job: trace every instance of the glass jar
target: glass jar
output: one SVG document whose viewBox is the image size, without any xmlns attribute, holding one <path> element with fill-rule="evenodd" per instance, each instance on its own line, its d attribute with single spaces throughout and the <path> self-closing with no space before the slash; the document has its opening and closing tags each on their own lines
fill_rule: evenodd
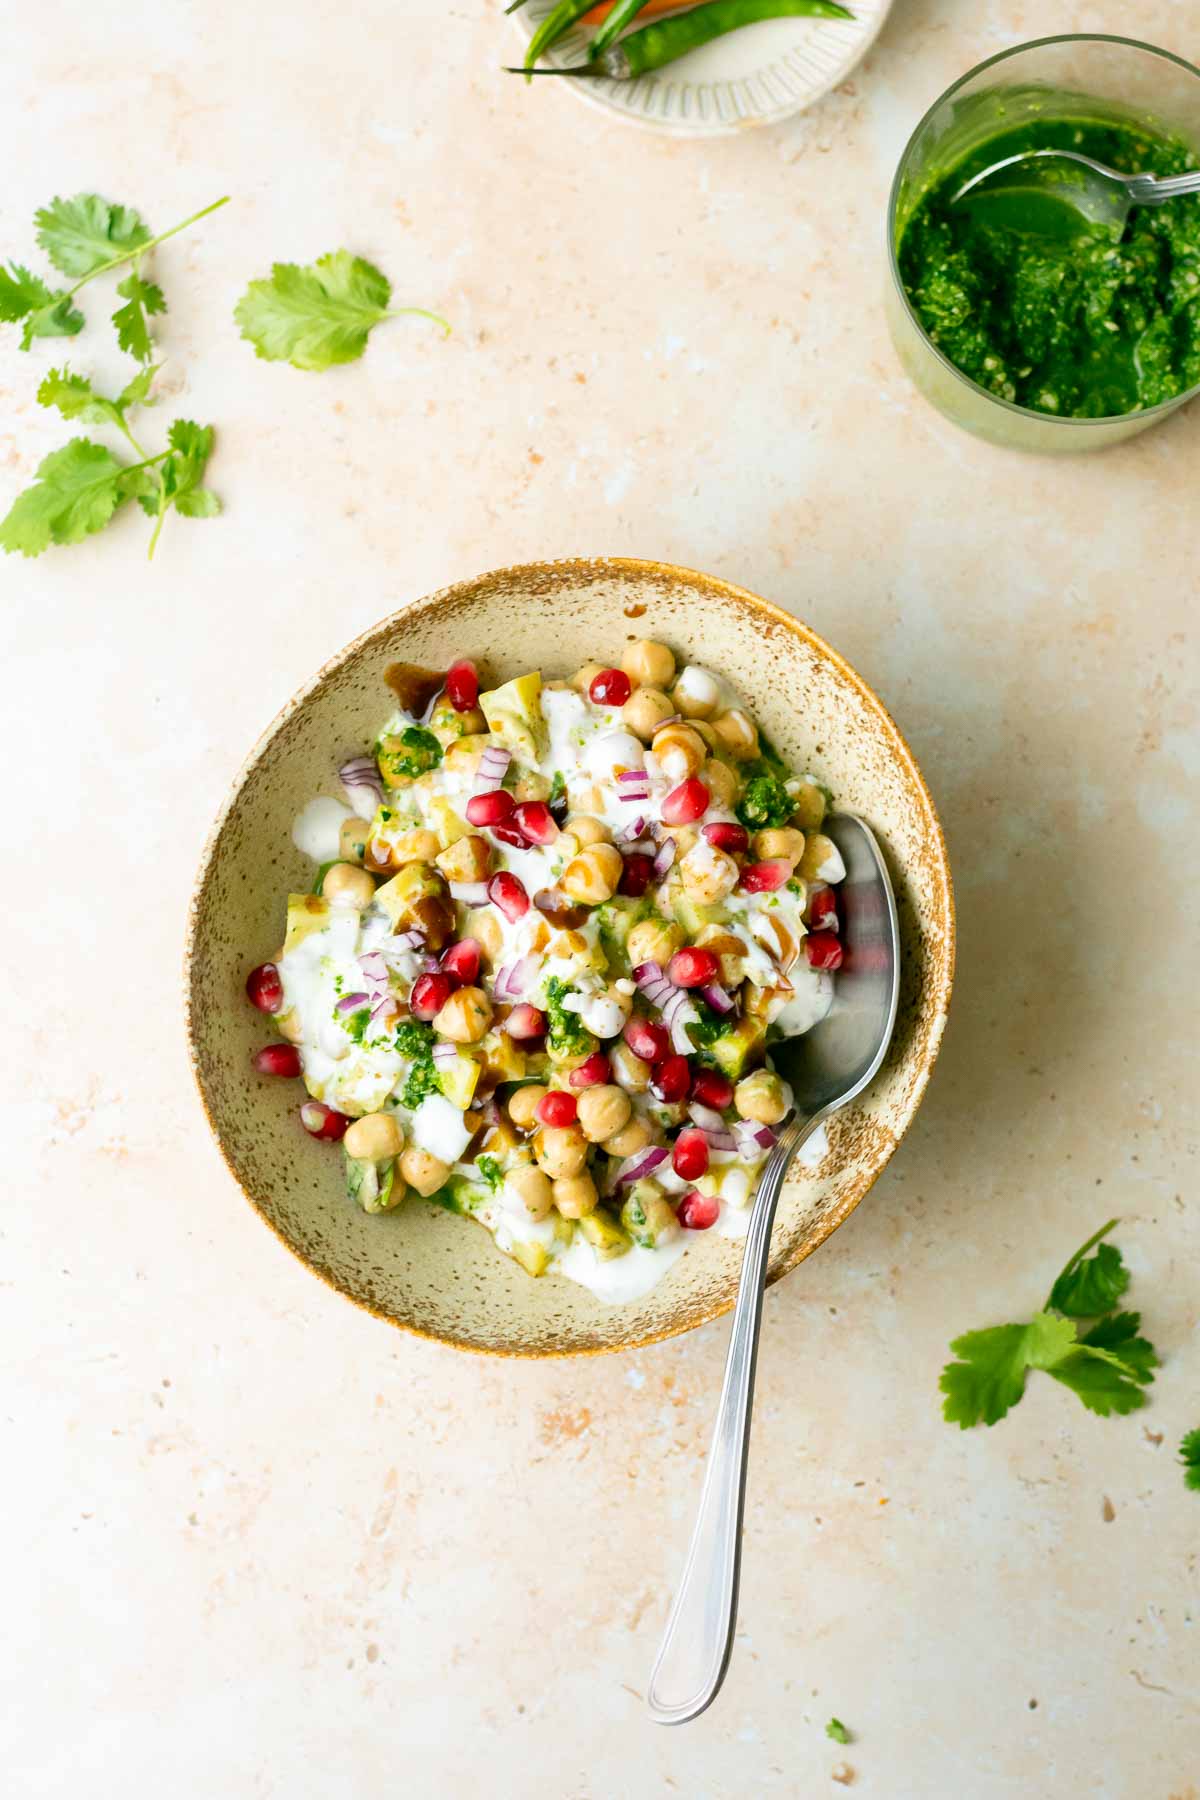
<svg viewBox="0 0 1200 1800">
<path fill-rule="evenodd" d="M 905 292 L 898 264 L 897 247 L 906 224 L 928 189 L 970 152 L 1000 132 L 1039 118 L 1098 120 L 1177 136 L 1200 150 L 1200 70 L 1165 50 L 1116 36 L 1072 35 L 1036 40 L 990 57 L 956 82 L 929 109 L 908 142 L 897 169 L 888 206 L 889 279 L 887 293 L 888 323 L 899 358 L 916 386 L 947 418 L 978 435 L 1003 446 L 1043 452 L 1074 452 L 1103 448 L 1143 431 L 1200 393 L 1200 384 L 1156 406 L 1121 415 L 1093 418 L 1059 417 L 1015 404 L 990 393 L 950 362 L 928 337 Z"/>
</svg>

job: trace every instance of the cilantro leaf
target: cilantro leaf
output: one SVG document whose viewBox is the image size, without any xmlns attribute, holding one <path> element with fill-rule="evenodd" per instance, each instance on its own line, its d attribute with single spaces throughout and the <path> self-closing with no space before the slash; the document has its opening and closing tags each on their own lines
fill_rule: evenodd
<svg viewBox="0 0 1200 1800">
<path fill-rule="evenodd" d="M 162 290 L 157 284 L 144 281 L 136 269 L 117 285 L 117 292 L 127 303 L 115 311 L 112 316 L 121 349 L 134 356 L 139 362 L 148 363 L 154 351 L 147 318 L 166 312 L 166 302 Z"/>
<path fill-rule="evenodd" d="M 1141 1314 L 1134 1312 L 1113 1313 L 1097 1322 L 1080 1341 L 1082 1346 L 1110 1352 L 1126 1367 L 1134 1379 L 1145 1384 L 1153 1381 L 1153 1370 L 1160 1364 L 1152 1343 L 1138 1335 Z"/>
<path fill-rule="evenodd" d="M 765 762 L 761 761 L 749 776 L 742 796 L 735 809 L 738 820 L 750 831 L 785 825 L 792 816 L 794 809 L 794 801 L 781 780 Z"/>
<path fill-rule="evenodd" d="M 850 1743 L 851 1739 L 849 1731 L 841 1721 L 835 1717 L 830 1719 L 825 1728 L 825 1736 L 841 1745 L 846 1745 Z"/>
<path fill-rule="evenodd" d="M 439 316 L 417 308 L 390 309 L 391 283 L 377 267 L 343 249 L 322 256 L 313 264 L 275 263 L 269 278 L 252 281 L 233 311 L 243 338 L 252 343 L 259 358 L 271 361 L 287 361 L 301 370 L 319 371 L 360 358 L 372 329 L 383 320 L 405 313 L 426 317 L 449 333 L 449 326 Z"/>
<path fill-rule="evenodd" d="M 37 402 L 44 407 L 55 407 L 66 420 L 90 423 L 108 423 L 123 428 L 123 409 L 119 400 L 115 402 L 97 393 L 88 378 L 72 372 L 65 366 L 61 369 L 50 369 L 37 389 Z"/>
<path fill-rule="evenodd" d="M 86 277 L 107 264 L 148 244 L 152 234 L 134 209 L 111 205 L 96 194 L 79 194 L 69 199 L 56 198 L 35 214 L 38 242 L 56 268 L 72 277 Z"/>
<path fill-rule="evenodd" d="M 0 548 L 34 558 L 52 544 L 73 544 L 104 527 L 130 491 L 126 484 L 127 468 L 107 448 L 86 438 L 75 438 L 40 462 L 35 484 L 21 493 L 0 525 Z"/>
<path fill-rule="evenodd" d="M 1200 1428 L 1187 1433 L 1181 1442 L 1179 1454 L 1185 1466 L 1184 1482 L 1188 1489 L 1200 1492 Z"/>
<path fill-rule="evenodd" d="M 1023 1396 L 1027 1369 L 1053 1369 L 1075 1346 L 1076 1328 L 1075 1324 L 1041 1311 L 1027 1325 L 1011 1324 L 968 1333 L 952 1341 L 951 1352 L 960 1360 L 946 1364 L 938 1384 L 946 1397 L 943 1406 L 944 1419 L 965 1429 L 982 1422 L 990 1426 L 1000 1420 Z"/>
<path fill-rule="evenodd" d="M 212 426 L 201 427 L 191 421 L 180 419 L 173 422 L 168 433 L 168 441 L 172 452 L 164 465 L 164 482 L 168 499 L 184 517 L 213 517 L 221 510 L 219 497 L 200 485 L 213 447 L 214 433 Z"/>
<path fill-rule="evenodd" d="M 12 323 L 25 322 L 20 349 L 28 351 L 35 337 L 75 336 L 83 327 L 85 322 L 82 314 L 70 304 L 70 295 L 61 290 L 52 290 L 38 277 L 22 265 L 13 262 L 6 269 L 0 264 L 0 322 Z"/>
<path fill-rule="evenodd" d="M 1142 1378 L 1130 1375 L 1118 1357 L 1106 1351 L 1082 1346 L 1046 1371 L 1055 1379 L 1075 1393 L 1088 1409 L 1101 1415 L 1126 1414 L 1144 1405 L 1147 1399 L 1140 1384 Z"/>
<path fill-rule="evenodd" d="M 1130 1276 L 1119 1250 L 1113 1245 L 1099 1242 L 1116 1226 L 1116 1219 L 1110 1221 L 1074 1254 L 1055 1281 L 1047 1305 L 1071 1317 L 1090 1318 L 1109 1311 L 1129 1286 Z M 1090 1258 L 1086 1253 L 1097 1243 L 1099 1248 Z"/>
<path fill-rule="evenodd" d="M 500 1164 L 495 1157 L 487 1154 L 482 1154 L 476 1157 L 476 1166 L 480 1175 L 489 1188 L 496 1189 L 502 1184 L 504 1177 Z"/>
</svg>

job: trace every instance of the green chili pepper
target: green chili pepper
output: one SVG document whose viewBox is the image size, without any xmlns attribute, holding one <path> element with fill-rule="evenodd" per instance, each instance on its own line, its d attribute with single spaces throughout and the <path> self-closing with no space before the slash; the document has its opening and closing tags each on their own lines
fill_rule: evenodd
<svg viewBox="0 0 1200 1800">
<path fill-rule="evenodd" d="M 530 45 L 530 55 L 523 70 L 510 69 L 506 72 L 577 77 L 604 77 L 620 81 L 631 80 L 658 69 L 706 43 L 748 24 L 782 17 L 812 17 L 849 20 L 855 16 L 835 0 L 708 0 L 694 9 L 645 26 L 600 54 L 594 62 L 561 69 L 531 69 L 529 65 L 544 46 Z M 551 16 L 552 20 L 564 9 L 561 3 Z"/>
<path fill-rule="evenodd" d="M 646 4 L 646 0 L 617 0 L 608 16 L 598 30 L 589 49 L 589 60 L 597 59 L 632 21 Z"/>
<path fill-rule="evenodd" d="M 524 70 L 527 76 L 533 72 L 533 65 L 541 54 L 555 43 L 595 4 L 595 0 L 558 0 L 536 30 L 527 48 Z"/>
</svg>

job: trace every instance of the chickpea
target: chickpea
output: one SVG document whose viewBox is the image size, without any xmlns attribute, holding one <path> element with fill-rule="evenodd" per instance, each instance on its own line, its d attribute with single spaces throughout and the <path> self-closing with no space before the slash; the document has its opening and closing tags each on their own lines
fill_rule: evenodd
<svg viewBox="0 0 1200 1800">
<path fill-rule="evenodd" d="M 746 1016 L 769 1022 L 786 1002 L 795 995 L 791 986 L 778 986 L 758 987 L 748 981 L 743 991 L 742 1004 Z"/>
<path fill-rule="evenodd" d="M 343 821 L 339 833 L 339 858 L 348 863 L 360 865 L 364 862 L 367 838 L 370 831 L 370 822 L 362 819 L 355 814 Z"/>
<path fill-rule="evenodd" d="M 702 739 L 692 727 L 684 724 L 672 724 L 664 727 L 655 733 L 651 747 L 663 773 L 672 783 L 677 783 L 699 772 L 706 759 L 706 747 Z"/>
<path fill-rule="evenodd" d="M 589 662 L 582 666 L 571 679 L 570 685 L 586 697 L 592 681 L 597 675 L 603 672 L 603 665 L 593 662 Z"/>
<path fill-rule="evenodd" d="M 635 683 L 650 688 L 664 689 L 675 675 L 675 658 L 668 646 L 653 640 L 638 640 L 627 646 L 621 661 L 621 667 Z"/>
<path fill-rule="evenodd" d="M 561 1177 L 553 1181 L 553 1200 L 562 1218 L 577 1219 L 592 1213 L 598 1203 L 598 1193 L 593 1179 L 586 1172 L 569 1177 Z"/>
<path fill-rule="evenodd" d="M 639 1115 L 633 1115 L 621 1129 L 603 1143 L 604 1150 L 609 1154 L 623 1159 L 647 1147 L 654 1136 L 652 1125 Z"/>
<path fill-rule="evenodd" d="M 611 984 L 604 992 L 585 996 L 577 1016 L 586 1029 L 599 1039 L 604 1040 L 614 1039 L 620 1034 L 632 1010 L 632 999 Z"/>
<path fill-rule="evenodd" d="M 611 898 L 617 891 L 623 868 L 621 855 L 614 846 L 596 842 L 583 850 L 568 863 L 560 878 L 560 886 L 569 897 L 596 905 Z"/>
<path fill-rule="evenodd" d="M 758 730 L 743 709 L 734 708 L 720 714 L 713 720 L 713 727 L 722 748 L 739 761 L 752 760 L 759 756 Z"/>
<path fill-rule="evenodd" d="M 515 801 L 519 802 L 532 801 L 544 801 L 548 799 L 551 789 L 550 781 L 537 771 L 531 770 L 522 773 L 515 781 L 511 790 Z"/>
<path fill-rule="evenodd" d="M 718 682 L 708 671 L 690 663 L 680 673 L 671 694 L 677 711 L 685 717 L 707 719 L 716 713 L 720 705 L 720 690 Z"/>
<path fill-rule="evenodd" d="M 635 1054 L 626 1043 L 620 1042 L 608 1054 L 615 1080 L 628 1092 L 645 1092 L 649 1088 L 652 1070 L 650 1064 Z"/>
<path fill-rule="evenodd" d="M 488 907 L 474 910 L 467 914 L 463 934 L 474 938 L 480 945 L 484 962 L 490 966 L 502 955 L 504 942 L 503 929 L 494 910 Z"/>
<path fill-rule="evenodd" d="M 804 854 L 806 841 L 804 833 L 789 827 L 763 829 L 755 834 L 752 843 L 755 855 L 762 860 L 786 860 L 794 870 Z"/>
<path fill-rule="evenodd" d="M 709 721 L 694 718 L 689 721 L 690 726 L 699 735 L 709 751 L 714 754 L 720 750 L 720 740 L 713 726 Z"/>
<path fill-rule="evenodd" d="M 492 849 L 486 839 L 476 834 L 467 834 L 433 857 L 435 863 L 449 881 L 474 882 L 485 879 L 492 873 Z"/>
<path fill-rule="evenodd" d="M 564 1127 L 543 1127 L 534 1140 L 534 1152 L 538 1165 L 552 1180 L 577 1175 L 584 1169 L 589 1143 L 577 1123 Z"/>
<path fill-rule="evenodd" d="M 679 865 L 680 876 L 687 896 L 698 903 L 708 904 L 718 901 L 736 887 L 740 876 L 739 866 L 733 857 L 702 839 L 684 855 Z"/>
<path fill-rule="evenodd" d="M 357 1160 L 381 1162 L 397 1156 L 404 1147 L 404 1135 L 401 1123 L 393 1113 L 372 1113 L 358 1119 L 347 1129 L 343 1141 L 346 1154 Z"/>
<path fill-rule="evenodd" d="M 485 732 L 459 738 L 445 750 L 442 761 L 442 768 L 462 775 L 474 775 L 484 751 L 492 741 L 490 735 Z"/>
<path fill-rule="evenodd" d="M 743 941 L 720 925 L 708 925 L 703 928 L 696 939 L 698 947 L 709 949 L 718 957 L 720 968 L 720 982 L 728 988 L 736 988 L 744 978 L 747 947 Z"/>
<path fill-rule="evenodd" d="M 777 1123 L 787 1114 L 789 1104 L 784 1085 L 779 1076 L 770 1070 L 759 1069 L 739 1082 L 734 1092 L 734 1104 L 739 1116 L 770 1125 Z"/>
<path fill-rule="evenodd" d="M 599 1143 L 619 1132 L 629 1121 L 632 1111 L 632 1105 L 627 1094 L 617 1085 L 598 1085 L 583 1090 L 578 1097 L 578 1123 L 585 1137 L 591 1142 Z"/>
<path fill-rule="evenodd" d="M 656 919 L 646 919 L 633 926 L 628 935 L 626 947 L 631 966 L 635 968 L 645 961 L 653 961 L 665 966 L 676 949 L 680 948 L 683 942 L 683 931 L 675 922 Z"/>
<path fill-rule="evenodd" d="M 479 987 L 465 986 L 453 992 L 433 1020 L 434 1029 L 439 1035 L 458 1043 L 471 1043 L 479 1041 L 491 1026 L 492 1006 L 487 994 Z"/>
<path fill-rule="evenodd" d="M 322 888 L 323 897 L 332 905 L 361 911 L 370 904 L 376 890 L 376 883 L 366 871 L 351 864 L 338 862 L 332 865 L 326 873 Z"/>
<path fill-rule="evenodd" d="M 406 1182 L 420 1194 L 426 1197 L 440 1189 L 448 1179 L 451 1171 L 450 1166 L 430 1153 L 411 1144 L 402 1154 L 399 1163 L 399 1170 Z"/>
<path fill-rule="evenodd" d="M 835 882 L 844 878 L 845 866 L 835 843 L 822 833 L 810 833 L 807 837 L 805 850 L 798 866 L 798 874 L 806 880 Z"/>
<path fill-rule="evenodd" d="M 440 844 L 435 832 L 427 828 L 418 828 L 398 839 L 393 847 L 392 860 L 402 866 L 414 862 L 432 862 L 440 851 Z"/>
<path fill-rule="evenodd" d="M 548 1216 L 554 1203 L 554 1191 L 549 1176 L 543 1171 L 530 1163 L 510 1170 L 505 1177 L 506 1185 L 517 1194 L 531 1218 L 540 1221 Z"/>
<path fill-rule="evenodd" d="M 735 772 L 725 763 L 711 757 L 705 763 L 700 777 L 709 789 L 712 802 L 727 810 L 732 810 L 740 794 L 741 784 Z"/>
<path fill-rule="evenodd" d="M 276 1031 L 286 1041 L 299 1045 L 303 1040 L 303 1022 L 298 1008 L 290 1008 L 285 1012 L 275 1015 L 273 1022 Z"/>
<path fill-rule="evenodd" d="M 628 729 L 645 742 L 649 742 L 657 731 L 674 712 L 673 704 L 666 694 L 652 687 L 637 688 L 622 709 L 622 718 Z"/>
<path fill-rule="evenodd" d="M 806 831 L 815 831 L 819 829 L 826 815 L 826 801 L 824 793 L 816 783 L 807 780 L 800 783 L 794 795 L 794 816 L 796 823 Z"/>
<path fill-rule="evenodd" d="M 571 815 L 566 822 L 564 830 L 572 836 L 581 849 L 597 843 L 607 843 L 611 841 L 608 827 L 600 820 L 587 815 Z"/>
<path fill-rule="evenodd" d="M 524 1131 L 534 1128 L 536 1107 L 548 1091 L 546 1086 L 536 1083 L 530 1083 L 517 1088 L 507 1101 L 507 1109 L 512 1122 Z"/>
</svg>

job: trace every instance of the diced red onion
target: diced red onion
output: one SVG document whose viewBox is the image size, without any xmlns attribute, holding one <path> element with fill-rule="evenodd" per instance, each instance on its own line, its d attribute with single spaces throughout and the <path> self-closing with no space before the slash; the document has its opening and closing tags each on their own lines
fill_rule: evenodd
<svg viewBox="0 0 1200 1800">
<path fill-rule="evenodd" d="M 458 1049 L 454 1043 L 447 1041 L 437 1041 L 432 1047 L 432 1058 L 434 1063 L 440 1067 L 446 1067 L 458 1060 Z"/>
<path fill-rule="evenodd" d="M 540 958 L 531 954 L 519 958 L 498 970 L 494 978 L 493 989 L 497 999 L 519 999 L 525 994 L 540 969 Z"/>
<path fill-rule="evenodd" d="M 673 995 L 680 992 L 665 976 L 660 965 L 655 962 L 649 961 L 637 966 L 633 972 L 638 987 L 644 994 L 652 1006 L 662 1006 Z"/>
<path fill-rule="evenodd" d="M 735 1127 L 736 1135 L 744 1147 L 751 1143 L 760 1150 L 768 1150 L 774 1146 L 777 1140 L 776 1134 L 765 1124 L 749 1120 L 739 1120 Z"/>
<path fill-rule="evenodd" d="M 425 941 L 425 934 L 420 928 L 411 928 L 401 933 L 395 934 L 380 945 L 380 953 L 386 956 L 388 952 L 414 950 L 422 946 Z"/>
<path fill-rule="evenodd" d="M 648 778 L 644 769 L 621 769 L 616 774 L 617 785 L 622 787 L 632 784 L 646 782 Z"/>
<path fill-rule="evenodd" d="M 625 1185 L 637 1181 L 657 1168 L 667 1159 L 668 1153 L 664 1147 L 652 1146 L 626 1159 L 619 1167 L 617 1174 L 617 1185 Z"/>
<path fill-rule="evenodd" d="M 724 1015 L 734 1010 L 735 1002 L 723 987 L 715 982 L 703 986 L 700 990 L 701 995 L 706 1002 L 715 1012 Z"/>
<path fill-rule="evenodd" d="M 621 842 L 631 844 L 641 836 L 645 826 L 645 819 L 643 815 L 638 815 L 634 821 L 622 829 L 619 836 Z"/>
<path fill-rule="evenodd" d="M 448 886 L 453 899 L 471 908 L 480 907 L 487 903 L 487 882 L 452 882 Z"/>
<path fill-rule="evenodd" d="M 738 1150 L 738 1145 L 733 1133 L 723 1127 L 719 1130 L 705 1130 L 704 1135 L 710 1150 L 719 1154 L 734 1153 Z"/>
<path fill-rule="evenodd" d="M 726 1128 L 721 1114 L 716 1110 L 695 1102 L 688 1106 L 689 1115 L 693 1121 L 705 1131 L 724 1131 Z"/>
<path fill-rule="evenodd" d="M 676 851 L 676 845 L 673 837 L 668 836 L 662 842 L 654 859 L 653 871 L 656 879 L 661 881 L 666 875 L 674 862 Z"/>
<path fill-rule="evenodd" d="M 484 751 L 480 759 L 474 793 L 482 794 L 494 791 L 501 786 L 511 758 L 511 750 L 490 744 Z"/>
<path fill-rule="evenodd" d="M 373 1023 L 383 1014 L 392 1010 L 396 1004 L 394 996 L 389 992 L 382 992 L 376 999 L 371 1009 L 370 1019 Z"/>
<path fill-rule="evenodd" d="M 374 795 L 377 804 L 383 801 L 383 785 L 377 765 L 373 758 L 363 756 L 349 760 L 338 769 L 338 777 L 349 792 L 366 791 Z"/>
<path fill-rule="evenodd" d="M 374 950 L 359 959 L 359 966 L 362 974 L 370 980 L 375 981 L 386 981 L 390 973 L 386 959 L 380 951 Z"/>
<path fill-rule="evenodd" d="M 689 1004 L 686 1010 L 671 1024 L 671 1039 L 673 1047 L 679 1053 L 685 1055 L 694 1053 L 695 1046 L 687 1032 L 686 1024 L 695 1020 L 695 1011 Z"/>
<path fill-rule="evenodd" d="M 655 726 L 655 733 L 669 726 L 683 722 L 683 715 L 676 713 L 663 720 Z"/>
<path fill-rule="evenodd" d="M 340 1013 L 349 1013 L 367 1004 L 370 997 L 366 992 L 355 992 L 344 996 L 338 1000 L 336 1010 Z"/>
</svg>

